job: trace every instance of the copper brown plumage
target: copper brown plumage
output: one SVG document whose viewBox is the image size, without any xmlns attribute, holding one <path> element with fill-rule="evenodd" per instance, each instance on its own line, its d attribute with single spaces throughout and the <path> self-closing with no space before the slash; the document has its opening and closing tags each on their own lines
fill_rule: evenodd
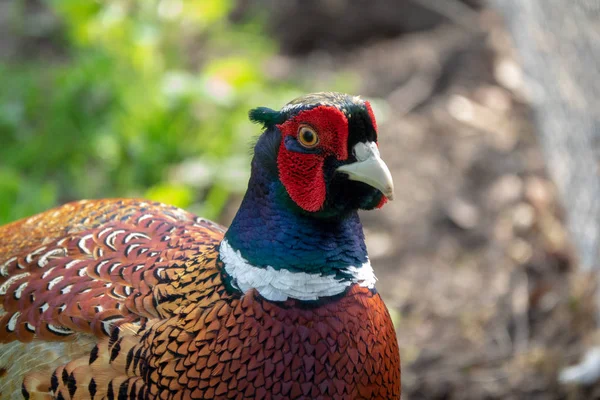
<svg viewBox="0 0 600 400">
<path fill-rule="evenodd" d="M 79 201 L 0 228 L 0 344 L 0 385 L 3 399 L 22 392 L 25 397 L 67 399 L 138 398 L 179 399 L 244 398 L 345 399 L 392 399 L 400 396 L 400 363 L 395 332 L 388 313 L 379 295 L 361 279 L 348 282 L 342 292 L 311 301 L 295 299 L 291 294 L 287 300 L 275 301 L 259 287 L 241 291 L 243 276 L 232 276 L 219 254 L 225 230 L 218 225 L 171 206 L 139 200 L 114 200 Z M 373 196 L 368 193 L 369 208 L 382 202 L 382 195 Z M 294 271 L 269 272 L 268 280 L 277 274 L 296 276 Z M 283 224 L 286 215 L 277 215 L 278 224 Z M 308 276 L 329 276 L 327 271 Z M 347 278 L 330 278 L 336 284 Z M 330 273 L 347 274 L 346 269 Z M 335 259 L 345 259 L 336 251 Z M 244 234 L 249 242 L 253 234 Z"/>
</svg>

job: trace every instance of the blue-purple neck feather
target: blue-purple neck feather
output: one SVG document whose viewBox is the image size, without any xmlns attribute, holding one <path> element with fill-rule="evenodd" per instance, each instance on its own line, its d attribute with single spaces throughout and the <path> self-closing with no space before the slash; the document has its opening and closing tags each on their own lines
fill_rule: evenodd
<svg viewBox="0 0 600 400">
<path fill-rule="evenodd" d="M 290 199 L 278 177 L 276 160 L 280 139 L 279 132 L 273 127 L 263 134 L 256 145 L 248 189 L 238 212 L 225 236 L 231 246 L 253 265 L 259 267 L 271 266 L 276 269 L 285 269 L 295 272 L 323 273 L 329 275 L 348 276 L 342 271 L 349 266 L 360 266 L 367 261 L 367 254 L 362 226 L 356 211 L 326 218 L 320 218 L 303 211 Z"/>
</svg>

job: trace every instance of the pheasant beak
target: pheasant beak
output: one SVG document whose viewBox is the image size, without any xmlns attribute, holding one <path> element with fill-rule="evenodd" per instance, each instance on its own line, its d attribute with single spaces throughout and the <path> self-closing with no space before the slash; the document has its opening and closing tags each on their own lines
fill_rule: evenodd
<svg viewBox="0 0 600 400">
<path fill-rule="evenodd" d="M 387 166 L 381 158 L 377 145 L 373 142 L 358 142 L 353 149 L 353 153 L 357 160 L 356 162 L 338 167 L 336 171 L 347 174 L 350 180 L 362 182 L 367 184 L 381 191 L 389 200 L 393 200 L 394 194 L 394 187 L 391 174 Z"/>
</svg>

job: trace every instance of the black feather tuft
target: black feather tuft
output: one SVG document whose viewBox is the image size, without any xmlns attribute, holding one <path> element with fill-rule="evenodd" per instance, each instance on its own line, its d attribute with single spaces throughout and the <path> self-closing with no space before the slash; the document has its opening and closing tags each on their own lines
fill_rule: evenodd
<svg viewBox="0 0 600 400">
<path fill-rule="evenodd" d="M 265 127 L 263 128 L 268 128 L 277 124 L 284 122 L 285 116 L 281 113 L 272 109 L 265 107 L 259 107 L 249 111 L 249 118 L 252 122 L 256 123 L 260 123 Z"/>
<path fill-rule="evenodd" d="M 31 399 L 30 398 L 30 395 L 25 386 L 25 383 L 22 383 L 21 392 L 23 397 L 27 400 Z"/>
</svg>

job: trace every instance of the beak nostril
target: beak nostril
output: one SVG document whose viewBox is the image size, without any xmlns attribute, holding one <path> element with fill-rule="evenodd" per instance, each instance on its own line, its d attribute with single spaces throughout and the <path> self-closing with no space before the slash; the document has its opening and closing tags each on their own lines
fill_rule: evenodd
<svg viewBox="0 0 600 400">
<path fill-rule="evenodd" d="M 358 161 L 364 161 L 371 157 L 379 158 L 380 156 L 379 151 L 375 142 L 358 142 L 353 148 L 352 152 Z"/>
</svg>

